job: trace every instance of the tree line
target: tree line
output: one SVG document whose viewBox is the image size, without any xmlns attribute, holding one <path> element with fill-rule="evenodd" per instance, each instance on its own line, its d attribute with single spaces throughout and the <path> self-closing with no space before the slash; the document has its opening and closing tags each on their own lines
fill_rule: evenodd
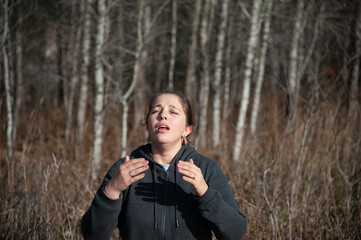
<svg viewBox="0 0 361 240">
<path fill-rule="evenodd" d="M 72 148 L 69 154 L 76 161 L 83 161 L 85 152 L 92 151 L 93 179 L 97 179 L 104 156 L 104 137 L 110 124 L 119 129 L 116 145 L 124 156 L 128 151 L 133 130 L 145 140 L 144 131 L 136 130 L 143 127 L 143 122 L 149 96 L 163 89 L 173 89 L 182 92 L 192 100 L 197 124 L 191 136 L 191 143 L 203 150 L 218 149 L 234 164 L 240 164 L 252 150 L 251 145 L 270 135 L 271 157 L 262 171 L 265 204 L 272 213 L 270 217 L 272 224 L 276 221 L 276 208 L 267 197 L 268 187 L 264 181 L 275 171 L 275 165 L 288 136 L 299 132 L 298 152 L 294 156 L 295 165 L 289 190 L 289 220 L 287 237 L 292 238 L 297 212 L 296 208 L 303 163 L 308 142 L 312 135 L 314 118 L 326 106 L 331 106 L 334 123 L 334 146 L 338 146 L 337 135 L 341 112 L 350 120 L 346 123 L 357 130 L 360 125 L 360 94 L 361 18 L 361 3 L 357 0 L 331 1 L 303 0 L 155 0 L 124 1 L 120 0 L 83 0 L 79 1 L 59 0 L 1 0 L 1 54 L 0 67 L 1 146 L 6 147 L 9 182 L 14 182 L 17 148 L 15 144 L 19 139 L 20 121 L 33 109 L 43 106 L 47 109 L 59 109 L 64 117 L 61 139 Z M 358 183 L 347 173 L 340 162 L 336 161 L 336 168 L 350 188 L 349 197 Z M 347 159 L 355 165 L 352 176 L 359 177 L 360 165 L 355 162 L 359 155 L 359 144 L 353 147 L 354 154 Z M 91 131 L 91 145 L 84 140 L 86 131 Z M 111 117 L 116 111 L 117 121 L 109 123 Z M 275 237 L 279 234 L 275 224 L 272 230 Z M 356 142 L 360 142 L 360 136 L 356 134 L 352 139 Z M 93 126 L 87 128 L 89 121 Z"/>
</svg>

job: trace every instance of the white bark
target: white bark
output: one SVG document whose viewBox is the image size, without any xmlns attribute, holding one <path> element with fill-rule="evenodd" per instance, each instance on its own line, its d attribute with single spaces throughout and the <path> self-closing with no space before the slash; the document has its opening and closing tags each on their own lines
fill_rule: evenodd
<svg viewBox="0 0 361 240">
<path fill-rule="evenodd" d="M 196 57 L 197 49 L 198 35 L 199 21 L 200 23 L 201 8 L 202 0 L 196 0 L 195 3 L 195 11 L 193 15 L 194 17 L 192 27 L 191 42 L 189 46 L 188 53 L 188 60 L 187 73 L 185 91 L 186 95 L 192 97 L 192 99 L 195 95 L 196 89 Z"/>
<path fill-rule="evenodd" d="M 263 86 L 264 75 L 265 69 L 266 57 L 268 46 L 269 36 L 271 21 L 271 14 L 274 0 L 267 0 L 267 10 L 264 22 L 264 27 L 262 41 L 262 46 L 260 59 L 258 75 L 256 83 L 256 86 L 254 94 L 254 98 L 251 116 L 251 127 L 250 125 L 251 134 L 254 135 L 256 130 L 256 126 L 257 122 L 260 103 L 262 84 Z"/>
<path fill-rule="evenodd" d="M 222 10 L 220 20 L 221 21 L 219 30 L 218 39 L 217 50 L 215 64 L 215 78 L 213 87 L 215 92 L 213 99 L 213 129 L 212 131 L 213 147 L 217 147 L 219 145 L 220 137 L 220 131 L 221 109 L 221 83 L 223 63 L 224 46 L 225 44 L 226 29 L 228 14 L 228 6 L 229 0 L 224 0 L 222 3 Z"/>
<path fill-rule="evenodd" d="M 16 141 L 17 129 L 19 122 L 19 115 L 21 111 L 20 111 L 22 104 L 24 95 L 23 74 L 22 66 L 23 64 L 23 56 L 22 37 L 20 29 L 22 25 L 23 21 L 22 10 L 20 6 L 19 8 L 18 19 L 18 26 L 16 30 L 16 77 L 17 75 L 16 82 L 16 92 L 15 97 L 16 95 L 13 117 L 14 115 L 13 137 L 13 141 L 15 142 Z"/>
<path fill-rule="evenodd" d="M 127 148 L 127 126 L 128 112 L 128 108 L 129 110 L 128 104 L 126 100 L 123 100 L 122 103 L 123 110 L 122 115 L 122 130 L 121 147 L 122 151 L 121 152 L 121 156 L 125 156 L 127 151 L 126 152 Z"/>
<path fill-rule="evenodd" d="M 98 0 L 98 19 L 96 40 L 95 51 L 95 95 L 94 118 L 94 137 L 93 141 L 94 157 L 93 172 L 92 176 L 94 180 L 97 178 L 100 167 L 101 160 L 102 156 L 103 128 L 104 110 L 103 104 L 104 98 L 104 73 L 102 60 L 102 56 L 103 46 L 105 39 L 105 15 L 106 11 L 105 0 Z"/>
<path fill-rule="evenodd" d="M 172 30 L 171 47 L 170 51 L 171 53 L 169 70 L 168 83 L 168 87 L 169 89 L 173 89 L 174 87 L 174 73 L 175 63 L 176 51 L 176 47 L 177 27 L 177 0 L 173 0 L 172 3 Z"/>
<path fill-rule="evenodd" d="M 290 58 L 288 78 L 288 86 L 290 101 L 289 105 L 289 109 L 291 112 L 291 119 L 293 119 L 294 113 L 297 107 L 299 92 L 298 86 L 299 86 L 297 75 L 298 66 L 299 60 L 298 52 L 299 48 L 299 42 L 301 34 L 303 30 L 302 19 L 303 21 L 304 4 L 304 0 L 298 0 L 295 19 L 295 24 L 293 30 L 291 44 Z"/>
<path fill-rule="evenodd" d="M 8 31 L 9 24 L 8 5 L 8 0 L 5 0 L 2 7 L 4 12 L 3 19 L 3 34 L 1 44 L 2 49 L 4 82 L 6 98 L 7 119 L 6 134 L 7 152 L 9 167 L 11 172 L 11 166 L 13 154 L 13 140 L 12 136 L 13 128 L 13 96 L 11 91 L 11 87 L 9 73 L 9 68 L 8 55 L 6 47 L 7 47 L 6 43 Z"/>
<path fill-rule="evenodd" d="M 143 119 L 144 105 L 146 93 L 146 86 L 147 82 L 146 80 L 146 76 L 148 61 L 148 52 L 147 48 L 149 45 L 149 34 L 152 26 L 151 22 L 151 6 L 149 1 L 146 2 L 142 0 L 140 4 L 140 8 L 143 13 L 142 23 L 142 29 L 138 29 L 138 31 L 143 31 L 145 34 L 137 34 L 142 38 L 137 41 L 141 41 L 143 46 L 140 52 L 139 59 L 138 69 L 137 73 L 132 74 L 137 74 L 138 78 L 137 80 L 139 87 L 135 94 L 134 115 L 134 121 L 136 125 L 139 125 Z M 143 28 L 144 24 L 144 30 Z"/>
<path fill-rule="evenodd" d="M 226 63 L 225 69 L 224 88 L 223 104 L 222 121 L 226 122 L 229 112 L 229 105 L 230 93 L 231 73 L 231 61 L 232 63 L 231 57 L 231 53 L 233 45 L 232 46 L 233 23 L 234 19 L 232 15 L 231 15 L 229 19 L 227 38 L 228 38 L 227 42 L 226 57 L 225 55 Z M 225 136 L 225 132 L 226 128 L 221 128 L 222 130 L 222 136 Z"/>
<path fill-rule="evenodd" d="M 242 94 L 242 98 L 239 110 L 235 136 L 232 157 L 234 161 L 238 161 L 241 151 L 246 119 L 247 111 L 249 102 L 250 92 L 251 77 L 252 73 L 254 56 L 256 47 L 258 43 L 260 29 L 257 27 L 261 26 L 256 22 L 258 22 L 260 9 L 262 0 L 254 0 L 253 3 L 251 21 L 251 25 L 250 36 L 248 41 L 248 45 L 246 63 L 244 75 L 244 81 Z"/>
<path fill-rule="evenodd" d="M 84 14 L 83 33 L 82 50 L 81 48 L 82 53 L 81 74 L 81 81 L 79 98 L 78 105 L 77 113 L 76 142 L 76 159 L 79 158 L 83 151 L 83 142 L 84 128 L 86 112 L 88 96 L 88 83 L 89 79 L 88 72 L 90 60 L 90 45 L 91 37 L 90 39 L 91 15 L 91 8 L 92 0 L 86 0 L 85 5 Z"/>
<path fill-rule="evenodd" d="M 201 79 L 199 99 L 200 107 L 199 111 L 198 124 L 198 133 L 195 140 L 195 145 L 197 148 L 200 142 L 200 139 L 202 139 L 201 146 L 206 146 L 206 139 L 207 117 L 207 112 L 209 93 L 209 81 L 210 83 L 209 76 L 209 61 L 208 48 L 209 44 L 208 25 L 209 24 L 208 19 L 210 8 L 210 0 L 206 0 L 205 3 L 202 20 L 200 33 L 201 43 L 201 50 L 203 58 L 203 74 Z"/>
<path fill-rule="evenodd" d="M 119 99 L 122 104 L 123 108 L 122 119 L 122 129 L 121 150 L 122 148 L 121 156 L 125 156 L 126 155 L 127 145 L 127 125 L 128 111 L 129 109 L 127 101 L 130 96 L 134 90 L 137 82 L 138 80 L 139 69 L 140 65 L 140 57 L 142 53 L 143 49 L 142 21 L 143 21 L 145 1 L 141 0 L 139 10 L 138 20 L 137 27 L 138 43 L 136 52 L 135 57 L 135 61 L 134 65 L 133 76 L 131 84 L 128 89 L 127 92 L 122 95 L 118 95 Z"/>
</svg>

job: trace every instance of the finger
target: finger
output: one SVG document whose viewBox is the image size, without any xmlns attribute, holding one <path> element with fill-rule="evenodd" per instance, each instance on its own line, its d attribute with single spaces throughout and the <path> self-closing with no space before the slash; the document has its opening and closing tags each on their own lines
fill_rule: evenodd
<svg viewBox="0 0 361 240">
<path fill-rule="evenodd" d="M 178 171 L 185 176 L 189 178 L 194 179 L 196 178 L 196 175 L 194 171 L 187 169 L 179 168 Z"/>
<path fill-rule="evenodd" d="M 178 166 L 180 169 L 184 169 L 190 171 L 197 171 L 197 168 L 199 168 L 195 165 L 189 162 L 181 161 L 180 160 Z"/>
<path fill-rule="evenodd" d="M 143 173 L 138 175 L 137 175 L 131 178 L 131 183 L 133 183 L 143 178 L 144 178 L 145 174 Z"/>
<path fill-rule="evenodd" d="M 131 161 L 130 160 L 130 159 L 128 155 L 127 154 L 125 158 L 125 162 Z"/>
<path fill-rule="evenodd" d="M 130 164 L 127 166 L 126 167 L 124 170 L 128 172 L 130 172 L 138 169 L 142 169 L 146 167 L 148 167 L 149 162 L 147 161 L 142 161 L 138 162 L 134 162 Z"/>
<path fill-rule="evenodd" d="M 189 183 L 193 185 L 195 185 L 196 184 L 196 180 L 193 178 L 187 176 L 183 176 L 183 180 L 184 180 Z"/>
<path fill-rule="evenodd" d="M 130 171 L 129 170 L 129 174 L 132 178 L 133 177 L 147 170 L 149 167 L 148 165 L 143 165 L 145 166 L 141 166 Z"/>
<path fill-rule="evenodd" d="M 134 164 L 143 163 L 149 162 L 147 161 L 143 158 L 134 158 L 136 159 L 129 160 L 125 162 L 122 165 L 124 170 L 125 169 L 126 169 L 134 165 Z"/>
</svg>

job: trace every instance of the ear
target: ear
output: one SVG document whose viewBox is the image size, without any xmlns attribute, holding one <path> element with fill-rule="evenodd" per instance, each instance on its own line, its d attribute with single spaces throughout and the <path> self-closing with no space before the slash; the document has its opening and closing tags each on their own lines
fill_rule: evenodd
<svg viewBox="0 0 361 240">
<path fill-rule="evenodd" d="M 187 126 L 185 129 L 184 134 L 183 134 L 186 138 L 192 131 L 192 127 L 191 126 Z"/>
</svg>

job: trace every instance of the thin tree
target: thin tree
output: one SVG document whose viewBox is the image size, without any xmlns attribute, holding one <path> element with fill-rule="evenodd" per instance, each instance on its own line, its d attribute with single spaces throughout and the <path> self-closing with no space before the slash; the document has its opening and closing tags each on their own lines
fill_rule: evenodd
<svg viewBox="0 0 361 240">
<path fill-rule="evenodd" d="M 202 21 L 201 26 L 200 32 L 201 44 L 201 50 L 203 62 L 202 61 L 203 66 L 203 70 L 200 85 L 199 104 L 198 131 L 195 141 L 195 145 L 197 148 L 202 138 L 201 146 L 205 146 L 206 144 L 207 114 L 207 111 L 209 95 L 210 73 L 209 52 L 208 54 L 209 40 L 208 30 L 209 20 L 209 16 L 211 5 L 210 0 L 205 0 L 203 11 Z"/>
<path fill-rule="evenodd" d="M 288 109 L 290 113 L 290 118 L 291 122 L 288 126 L 292 128 L 295 123 L 295 116 L 297 109 L 298 102 L 299 96 L 299 91 L 300 79 L 297 75 L 299 62 L 299 56 L 298 54 L 300 37 L 304 27 L 303 23 L 304 7 L 304 0 L 298 0 L 297 5 L 295 18 L 295 22 L 292 35 L 291 46 L 289 65 L 288 71 L 288 86 L 289 102 Z"/>
<path fill-rule="evenodd" d="M 13 161 L 13 134 L 12 136 L 13 130 L 13 94 L 11 90 L 11 86 L 9 74 L 9 65 L 7 49 L 7 41 L 9 25 L 9 1 L 5 0 L 2 5 L 3 11 L 3 32 L 1 42 L 1 47 L 3 63 L 3 69 L 6 99 L 7 119 L 6 134 L 7 156 L 9 171 L 9 177 L 10 183 L 12 183 Z"/>
<path fill-rule="evenodd" d="M 263 85 L 264 76 L 266 61 L 266 56 L 268 48 L 269 37 L 271 21 L 271 15 L 272 11 L 273 3 L 274 0 L 267 0 L 267 8 L 264 21 L 264 26 L 262 40 L 261 56 L 260 57 L 259 67 L 255 90 L 251 116 L 251 127 L 250 125 L 251 134 L 253 135 L 255 134 L 258 115 L 260 103 L 262 85 Z"/>
<path fill-rule="evenodd" d="M 361 47 L 361 3 L 358 3 L 357 17 L 356 24 L 356 30 L 355 37 L 356 35 L 355 44 L 355 57 L 353 69 L 352 74 L 351 86 L 350 105 L 350 114 L 355 114 L 356 116 L 358 104 L 358 98 L 359 88 L 358 84 L 360 77 L 359 78 L 360 73 L 360 69 Z"/>
<path fill-rule="evenodd" d="M 137 27 L 138 42 L 137 49 L 135 55 L 135 60 L 132 80 L 131 84 L 126 92 L 122 95 L 118 91 L 118 96 L 119 100 L 121 103 L 123 108 L 122 115 L 122 128 L 121 149 L 122 149 L 121 156 L 125 156 L 126 155 L 127 145 L 127 133 L 128 129 L 127 124 L 129 107 L 127 102 L 135 87 L 138 79 L 140 61 L 140 57 L 143 49 L 143 43 L 142 24 L 144 15 L 145 7 L 145 0 L 142 0 L 140 3 Z"/>
<path fill-rule="evenodd" d="M 241 151 L 243 137 L 245 129 L 245 123 L 249 101 L 250 95 L 250 89 L 251 81 L 255 51 L 256 47 L 258 43 L 260 29 L 260 25 L 258 23 L 260 11 L 262 0 L 254 0 L 253 3 L 251 21 L 251 25 L 250 34 L 248 42 L 247 55 L 245 68 L 243 82 L 243 86 L 242 97 L 238 115 L 233 149 L 232 156 L 233 161 L 238 161 Z"/>
<path fill-rule="evenodd" d="M 72 29 L 71 38 L 73 44 L 70 45 L 74 48 L 71 48 L 72 64 L 72 68 L 70 84 L 68 88 L 68 98 L 66 102 L 66 114 L 67 112 L 65 136 L 66 141 L 70 141 L 73 123 L 73 111 L 75 94 L 76 90 L 79 80 L 79 73 L 78 69 L 79 61 L 79 52 L 81 40 L 81 28 L 77 27 L 78 26 L 77 15 L 76 16 L 77 9 L 77 5 L 74 1 L 72 4 L 72 14 L 71 31 Z M 80 12 L 82 13 L 84 12 L 83 7 L 84 9 L 84 1 L 80 1 Z"/>
<path fill-rule="evenodd" d="M 214 92 L 215 92 L 213 99 L 213 122 L 212 139 L 213 147 L 217 147 L 219 145 L 220 137 L 220 131 L 221 109 L 221 83 L 223 63 L 223 59 L 225 44 L 225 40 L 227 29 L 228 10 L 229 0 L 224 0 L 222 3 L 222 10 L 220 18 L 221 23 L 220 24 L 218 36 L 217 50 L 215 64 L 215 79 L 213 83 Z"/>
<path fill-rule="evenodd" d="M 233 47 L 233 42 L 232 33 L 233 35 L 234 18 L 232 14 L 229 18 L 227 37 L 227 46 L 225 58 L 226 63 L 225 70 L 224 84 L 223 89 L 224 87 L 223 101 L 222 122 L 226 122 L 227 120 L 230 108 L 229 109 L 230 95 L 231 76 L 231 72 L 232 58 L 231 60 L 232 54 L 231 54 Z M 225 136 L 225 132 L 226 128 L 221 128 L 222 130 L 222 136 Z M 227 144 L 225 140 L 224 142 L 226 144 Z"/>
<path fill-rule="evenodd" d="M 84 4 L 85 4 L 84 9 L 84 19 L 82 27 L 83 31 L 83 36 L 81 52 L 82 59 L 80 72 L 81 76 L 81 80 L 79 97 L 77 113 L 76 132 L 76 140 L 75 151 L 76 159 L 79 159 L 83 151 L 83 145 L 84 127 L 88 97 L 88 84 L 89 78 L 88 73 L 90 61 L 90 49 L 91 37 L 90 33 L 91 23 L 91 8 L 93 0 L 86 0 Z"/>
<path fill-rule="evenodd" d="M 151 10 L 152 10 L 151 6 L 150 1 L 144 1 L 142 0 L 140 4 L 143 9 L 144 13 L 142 20 L 143 21 L 142 26 L 143 36 L 142 34 L 143 42 L 143 46 L 141 50 L 139 58 L 138 73 L 132 73 L 137 75 L 138 79 L 137 80 L 137 84 L 139 87 L 135 93 L 134 106 L 134 124 L 139 125 L 143 118 L 143 111 L 146 92 L 147 81 L 146 76 L 149 57 L 149 53 L 148 49 L 150 44 L 150 33 L 152 25 L 151 14 Z"/>
<path fill-rule="evenodd" d="M 105 0 L 98 0 L 98 18 L 96 39 L 95 52 L 95 86 L 94 121 L 94 131 L 93 147 L 94 151 L 93 168 L 92 178 L 95 180 L 97 178 L 100 166 L 102 155 L 103 129 L 104 109 L 103 103 L 104 99 L 104 72 L 102 58 L 103 45 L 105 40 L 105 21 L 106 7 Z"/>
<path fill-rule="evenodd" d="M 168 87 L 169 89 L 173 89 L 174 87 L 174 72 L 175 64 L 176 50 L 177 26 L 177 0 L 173 0 L 172 3 L 172 30 L 171 43 L 171 47 L 170 51 L 171 53 L 169 70 L 168 83 Z"/>
<path fill-rule="evenodd" d="M 17 129 L 19 122 L 19 116 L 23 101 L 24 95 L 23 71 L 23 56 L 22 35 L 22 31 L 21 33 L 23 22 L 23 18 L 22 5 L 20 5 L 17 9 L 17 26 L 15 34 L 16 61 L 16 90 L 14 108 L 14 115 L 13 138 L 14 143 L 16 140 L 17 133 Z"/>
<path fill-rule="evenodd" d="M 188 49 L 188 62 L 186 79 L 185 90 L 186 95 L 191 97 L 191 98 L 195 97 L 196 89 L 196 61 L 198 41 L 198 32 L 200 20 L 202 1 L 203 0 L 196 0 L 195 3 L 195 11 L 193 15 L 192 31 L 191 36 L 191 42 Z"/>
</svg>

